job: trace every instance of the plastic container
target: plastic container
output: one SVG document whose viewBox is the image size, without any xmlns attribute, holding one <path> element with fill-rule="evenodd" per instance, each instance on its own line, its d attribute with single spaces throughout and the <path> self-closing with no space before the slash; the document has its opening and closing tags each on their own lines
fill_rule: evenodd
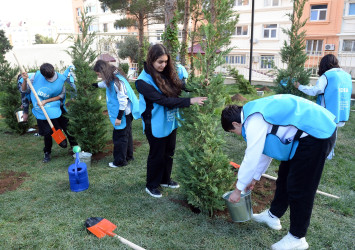
<svg viewBox="0 0 355 250">
<path fill-rule="evenodd" d="M 80 162 L 80 156 L 78 156 L 78 159 L 75 159 L 75 163 L 70 165 L 68 169 L 68 173 L 70 186 L 71 191 L 76 192 L 84 191 L 85 190 L 89 188 L 89 184 L 87 168 L 86 163 L 82 162 Z"/>
<path fill-rule="evenodd" d="M 225 200 L 227 206 L 232 220 L 234 221 L 232 222 L 244 222 L 249 220 L 252 218 L 253 210 L 252 212 L 251 194 L 251 190 L 246 193 L 242 193 L 241 196 L 240 201 L 237 203 L 232 203 L 228 201 L 230 194 L 234 191 L 229 191 L 222 196 Z"/>
<path fill-rule="evenodd" d="M 88 152 L 82 151 L 83 152 L 79 152 L 79 156 L 80 162 L 82 162 L 86 163 L 87 168 L 90 168 L 91 166 L 91 162 L 92 154 Z M 73 155 L 74 159 L 76 159 L 76 154 Z"/>
</svg>

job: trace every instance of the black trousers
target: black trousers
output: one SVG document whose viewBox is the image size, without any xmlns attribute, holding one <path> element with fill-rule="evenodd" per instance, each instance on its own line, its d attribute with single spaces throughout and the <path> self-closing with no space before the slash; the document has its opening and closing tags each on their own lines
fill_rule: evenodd
<svg viewBox="0 0 355 250">
<path fill-rule="evenodd" d="M 52 145 L 53 145 L 52 136 L 53 132 L 47 120 L 38 120 L 37 118 L 37 122 L 39 130 L 39 134 L 43 136 L 44 136 L 44 147 L 43 149 L 44 153 L 51 153 Z M 70 136 L 67 130 L 67 128 L 69 120 L 64 116 L 66 112 L 62 110 L 62 114 L 59 118 L 53 119 L 51 119 L 53 125 L 56 130 L 61 129 L 63 130 L 66 135 L 66 136 L 69 141 L 70 145 L 73 146 L 77 145 L 77 143 L 74 137 Z"/>
<path fill-rule="evenodd" d="M 125 116 L 126 120 L 126 127 L 123 129 L 114 129 L 113 132 L 113 138 L 112 136 L 114 146 L 113 155 L 114 161 L 114 165 L 119 166 L 123 166 L 127 165 L 127 161 L 133 159 L 133 147 L 132 126 L 132 122 L 133 118 L 132 114 L 130 114 Z"/>
<path fill-rule="evenodd" d="M 271 213 L 279 218 L 283 216 L 289 205 L 290 209 L 290 228 L 289 232 L 293 235 L 300 238 L 305 236 L 309 226 L 314 200 L 326 159 L 334 144 L 336 139 L 336 132 L 329 139 L 319 139 L 309 136 L 300 139 L 299 145 L 293 158 L 289 161 L 284 161 L 280 163 L 276 185 L 275 195 L 270 208 Z"/>
<path fill-rule="evenodd" d="M 152 130 L 150 124 L 146 124 L 145 131 L 146 136 L 150 146 L 149 153 L 147 161 L 147 172 L 146 187 L 150 189 L 157 188 L 162 184 L 167 184 L 170 180 L 172 170 L 174 151 L 175 153 L 176 139 L 176 129 L 171 132 L 171 134 L 166 137 L 160 138 L 154 137 L 152 134 Z"/>
</svg>

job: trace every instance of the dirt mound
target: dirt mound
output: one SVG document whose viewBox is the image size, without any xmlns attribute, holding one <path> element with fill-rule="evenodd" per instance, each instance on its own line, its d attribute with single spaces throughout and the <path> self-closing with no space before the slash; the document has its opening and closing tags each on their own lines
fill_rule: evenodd
<svg viewBox="0 0 355 250">
<path fill-rule="evenodd" d="M 246 101 L 248 100 L 243 96 L 241 94 L 237 94 L 232 97 L 231 98 L 232 101 L 243 101 L 241 102 Z"/>
<path fill-rule="evenodd" d="M 264 86 L 258 89 L 260 91 L 270 92 L 272 90 L 266 86 Z"/>
</svg>

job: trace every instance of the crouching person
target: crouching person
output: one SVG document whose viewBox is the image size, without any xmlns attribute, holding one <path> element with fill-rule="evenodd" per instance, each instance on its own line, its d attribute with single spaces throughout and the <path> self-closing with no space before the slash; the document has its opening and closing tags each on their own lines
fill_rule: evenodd
<svg viewBox="0 0 355 250">
<path fill-rule="evenodd" d="M 288 207 L 290 207 L 290 228 L 288 234 L 278 242 L 272 245 L 272 249 L 307 249 L 308 247 L 305 237 L 310 221 L 314 199 L 326 159 L 334 144 L 336 137 L 336 128 L 335 117 L 332 113 L 316 104 L 301 97 L 287 94 L 283 95 L 276 95 L 249 102 L 242 107 L 236 106 L 228 106 L 222 111 L 221 122 L 224 130 L 243 136 L 247 144 L 245 155 L 239 170 L 236 188 L 230 196 L 229 201 L 234 203 L 239 202 L 242 190 L 252 190 L 256 182 L 267 169 L 273 158 L 281 161 L 279 167 L 274 198 L 269 209 L 259 214 L 253 214 L 253 221 L 267 224 L 271 228 L 279 231 L 282 227 L 279 219 L 285 214 Z"/>
</svg>

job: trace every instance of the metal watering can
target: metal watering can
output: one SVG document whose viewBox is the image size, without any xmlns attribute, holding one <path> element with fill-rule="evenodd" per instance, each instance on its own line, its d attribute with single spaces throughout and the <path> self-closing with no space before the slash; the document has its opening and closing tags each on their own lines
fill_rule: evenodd
<svg viewBox="0 0 355 250">
<path fill-rule="evenodd" d="M 68 169 L 69 180 L 70 186 L 71 191 L 76 192 L 84 191 L 85 190 L 89 188 L 89 184 L 87 168 L 86 164 L 84 162 L 80 162 L 79 151 L 80 153 L 81 149 L 78 145 L 73 148 L 73 151 L 76 155 L 75 163 L 70 165 Z"/>
</svg>

